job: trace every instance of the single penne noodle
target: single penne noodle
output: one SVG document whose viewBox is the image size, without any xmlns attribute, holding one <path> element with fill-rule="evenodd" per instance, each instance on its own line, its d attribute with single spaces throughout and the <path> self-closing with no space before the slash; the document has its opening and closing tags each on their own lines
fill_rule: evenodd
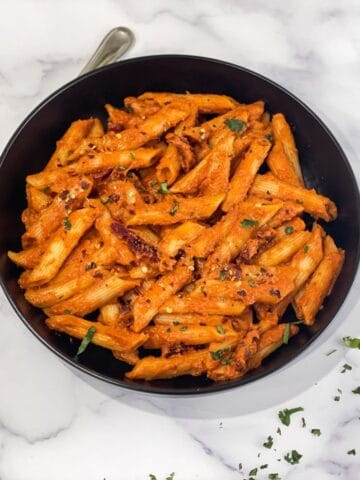
<svg viewBox="0 0 360 480">
<path fill-rule="evenodd" d="M 238 104 L 234 99 L 226 95 L 204 94 L 182 94 L 150 92 L 146 92 L 138 97 L 139 100 L 151 100 L 162 105 L 166 105 L 170 102 L 176 101 L 177 102 L 182 100 L 193 103 L 195 104 L 200 113 L 207 114 L 219 114 L 224 113 L 235 108 Z"/>
<path fill-rule="evenodd" d="M 177 326 L 161 326 L 147 327 L 143 332 L 149 335 L 149 337 L 143 348 L 154 349 L 159 349 L 165 344 L 175 344 L 180 343 L 186 345 L 196 345 L 207 344 L 213 342 L 219 342 L 238 338 L 237 337 L 237 333 L 232 329 L 231 324 L 229 327 L 220 325 L 214 326 L 186 325 L 188 326 L 176 325 Z"/>
<path fill-rule="evenodd" d="M 276 240 L 280 240 L 287 237 L 290 234 L 296 232 L 300 232 L 305 230 L 306 226 L 305 222 L 299 217 L 296 217 L 291 220 L 283 223 L 280 227 L 277 227 L 276 232 Z"/>
<path fill-rule="evenodd" d="M 115 168 L 121 168 L 126 169 L 147 167 L 156 161 L 162 150 L 161 148 L 140 148 L 137 150 L 129 150 L 109 152 L 104 152 L 89 154 L 81 158 L 77 161 L 65 167 L 54 170 L 41 172 L 27 177 L 27 183 L 39 189 L 44 188 L 57 182 L 59 178 L 68 175 L 92 174 L 100 170 Z"/>
<path fill-rule="evenodd" d="M 305 188 L 294 186 L 277 179 L 272 174 L 268 173 L 263 175 L 257 175 L 250 191 L 251 194 L 268 198 L 272 198 L 274 197 L 285 201 L 288 200 L 300 203 L 303 206 L 304 210 L 315 218 L 320 218 L 326 221 L 330 221 L 335 219 L 337 215 L 336 206 L 330 199 L 315 192 L 315 190 L 309 190 Z"/>
<path fill-rule="evenodd" d="M 8 251 L 7 255 L 14 263 L 20 267 L 28 269 L 33 269 L 37 265 L 42 254 L 44 253 L 46 246 L 45 244 L 41 244 L 19 252 Z"/>
<path fill-rule="evenodd" d="M 195 376 L 202 375 L 206 370 L 206 359 L 209 354 L 207 349 L 201 350 L 172 356 L 168 358 L 148 356 L 140 360 L 139 361 L 130 372 L 126 373 L 126 377 L 133 380 L 138 379 L 151 380 L 165 378 L 172 378 L 189 374 Z"/>
<path fill-rule="evenodd" d="M 305 325 L 311 325 L 315 322 L 315 317 L 322 305 L 325 297 L 329 295 L 341 269 L 344 259 L 344 251 L 337 248 L 332 238 L 327 236 L 324 243 L 324 257 L 306 284 L 297 294 L 294 299 L 293 304 L 294 309 L 298 318 L 304 321 Z"/>
<path fill-rule="evenodd" d="M 49 206 L 52 201 L 51 195 L 30 185 L 26 185 L 26 193 L 28 208 L 36 212 L 40 212 L 44 209 Z"/>
<path fill-rule="evenodd" d="M 245 154 L 244 158 L 240 162 L 230 182 L 228 191 L 222 206 L 223 211 L 227 212 L 235 204 L 244 200 L 259 169 L 266 157 L 271 146 L 271 143 L 265 138 L 254 140 L 250 145 L 249 149 Z"/>
<path fill-rule="evenodd" d="M 133 330 L 137 332 L 141 331 L 152 319 L 159 311 L 160 307 L 164 302 L 178 291 L 185 285 L 191 281 L 192 275 L 194 269 L 193 262 L 188 260 L 180 261 L 178 262 L 173 271 L 165 274 L 158 280 L 151 282 L 149 288 L 145 289 L 133 303 L 134 322 L 132 326 Z"/>
<path fill-rule="evenodd" d="M 82 316 L 86 315 L 117 298 L 121 296 L 127 291 L 134 288 L 139 284 L 137 281 L 120 278 L 117 273 L 99 278 L 88 287 L 66 300 L 60 302 L 44 310 L 50 316 L 64 314 L 70 312 L 75 315 Z"/>
<path fill-rule="evenodd" d="M 121 307 L 122 306 L 118 303 L 108 303 L 108 304 L 102 306 L 100 309 L 99 321 L 105 325 L 116 327 L 118 325 L 122 310 Z"/>
<path fill-rule="evenodd" d="M 23 286 L 27 287 L 43 285 L 55 277 L 63 263 L 77 244 L 85 232 L 92 226 L 97 214 L 96 210 L 89 208 L 85 208 L 71 213 L 65 220 L 64 225 L 60 226 L 48 243 L 44 252 L 40 257 L 39 262 L 29 275 L 26 282 Z"/>
<path fill-rule="evenodd" d="M 176 256 L 180 249 L 188 246 L 204 231 L 205 227 L 198 223 L 191 221 L 187 221 L 182 224 L 166 233 L 162 239 L 158 246 L 158 250 L 163 254 L 172 257 Z"/>
<path fill-rule="evenodd" d="M 245 311 L 246 306 L 243 302 L 226 298 L 218 298 L 214 297 L 208 298 L 204 298 L 200 303 L 198 298 L 187 295 L 182 297 L 177 296 L 173 296 L 162 305 L 160 309 L 160 313 L 166 313 L 183 314 L 196 313 L 204 315 L 222 315 L 235 316 L 240 315 Z"/>
<path fill-rule="evenodd" d="M 275 140 L 274 145 L 269 154 L 266 160 L 266 162 L 272 174 L 279 179 L 289 184 L 296 186 L 303 186 L 303 184 L 285 153 L 283 146 L 280 140 Z"/>
<path fill-rule="evenodd" d="M 298 151 L 296 147 L 293 135 L 284 115 L 281 112 L 273 116 L 271 124 L 273 133 L 275 138 L 275 145 L 280 142 L 284 153 L 288 162 L 286 165 L 283 158 L 280 164 L 275 162 L 275 166 L 276 176 L 281 179 L 296 186 L 304 187 L 304 183 L 298 156 Z M 269 164 L 270 169 L 274 168 L 274 161 Z M 282 178 L 278 177 L 280 172 Z"/>
<path fill-rule="evenodd" d="M 92 322 L 76 316 L 68 314 L 64 315 L 49 316 L 46 320 L 46 324 L 50 329 L 65 333 L 79 339 L 84 338 L 90 327 L 95 327 L 96 331 L 91 340 L 91 342 L 102 347 L 119 352 L 131 351 L 139 347 L 147 340 L 147 335 L 142 333 L 136 334 L 123 327 L 116 327 L 116 328 L 96 322 Z"/>
<path fill-rule="evenodd" d="M 265 266 L 274 266 L 287 261 L 302 247 L 308 242 L 311 236 L 311 232 L 305 231 L 298 231 L 284 236 L 281 240 L 271 247 L 263 252 L 257 257 L 255 261 L 259 264 Z"/>
<path fill-rule="evenodd" d="M 176 180 L 180 172 L 181 168 L 181 160 L 179 154 L 174 144 L 169 144 L 164 154 L 159 161 L 156 167 L 156 175 L 159 182 L 165 182 L 169 185 L 172 185 Z"/>
<path fill-rule="evenodd" d="M 220 204 L 224 197 L 223 193 L 218 195 L 212 195 L 193 198 L 180 198 L 169 195 L 167 200 L 153 205 L 148 205 L 143 209 L 137 209 L 132 217 L 128 220 L 127 225 L 167 225 L 182 222 L 189 220 L 205 219 L 211 216 Z"/>
</svg>

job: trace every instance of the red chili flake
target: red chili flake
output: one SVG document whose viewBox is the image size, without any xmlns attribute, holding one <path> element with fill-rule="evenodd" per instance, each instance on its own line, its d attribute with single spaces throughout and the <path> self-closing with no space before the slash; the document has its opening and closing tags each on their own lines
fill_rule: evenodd
<svg viewBox="0 0 360 480">
<path fill-rule="evenodd" d="M 103 273 L 99 271 L 95 271 L 93 277 L 96 278 L 103 278 Z"/>
<path fill-rule="evenodd" d="M 69 193 L 69 190 L 65 189 L 67 190 L 62 191 L 59 195 L 59 196 L 61 200 L 65 200 Z"/>
<path fill-rule="evenodd" d="M 270 295 L 275 296 L 278 298 L 281 298 L 281 294 L 279 290 L 277 289 L 273 289 L 272 287 L 269 291 Z"/>
</svg>

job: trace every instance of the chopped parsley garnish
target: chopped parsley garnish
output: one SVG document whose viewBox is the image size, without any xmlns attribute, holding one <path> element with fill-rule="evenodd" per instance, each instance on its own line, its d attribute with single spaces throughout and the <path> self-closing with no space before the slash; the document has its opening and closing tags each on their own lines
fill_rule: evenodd
<svg viewBox="0 0 360 480">
<path fill-rule="evenodd" d="M 225 332 L 222 326 L 221 325 L 217 325 L 216 328 L 217 332 L 222 335 L 225 335 Z"/>
<path fill-rule="evenodd" d="M 75 358 L 76 358 L 85 351 L 87 347 L 91 341 L 96 331 L 96 330 L 95 326 L 93 326 L 89 328 L 85 336 L 84 336 L 78 349 Z"/>
<path fill-rule="evenodd" d="M 353 338 L 349 336 L 347 336 L 343 338 L 343 341 L 346 346 L 350 348 L 356 348 L 360 349 L 360 338 Z"/>
<path fill-rule="evenodd" d="M 231 351 L 231 347 L 226 347 L 226 348 L 215 350 L 217 351 L 211 351 L 210 354 L 212 359 L 216 361 L 221 360 L 224 353 L 230 352 Z"/>
<path fill-rule="evenodd" d="M 260 466 L 260 469 L 264 469 L 268 468 L 268 464 L 264 464 Z"/>
<path fill-rule="evenodd" d="M 97 267 L 97 264 L 94 262 L 89 262 L 85 264 L 85 271 L 87 271 L 93 269 Z"/>
<path fill-rule="evenodd" d="M 180 329 L 180 331 L 184 331 L 188 330 L 188 327 L 186 326 L 182 326 Z"/>
<path fill-rule="evenodd" d="M 231 364 L 233 361 L 234 360 L 230 357 L 228 357 L 228 358 L 220 360 L 221 365 L 225 366 Z"/>
<path fill-rule="evenodd" d="M 259 469 L 255 468 L 254 468 L 249 472 L 249 476 L 256 476 L 257 474 L 257 470 Z"/>
<path fill-rule="evenodd" d="M 340 401 L 340 396 L 338 395 L 334 397 L 334 401 L 338 401 L 336 402 Z"/>
<path fill-rule="evenodd" d="M 342 367 L 341 373 L 345 373 L 348 369 L 349 371 L 352 370 L 352 366 L 348 364 L 344 364 Z"/>
<path fill-rule="evenodd" d="M 69 218 L 70 217 L 66 217 L 64 220 L 64 226 L 65 230 L 69 231 L 70 229 L 71 231 L 72 226 L 71 222 Z"/>
<path fill-rule="evenodd" d="M 180 203 L 175 199 L 173 201 L 173 205 L 170 211 L 169 210 L 169 214 L 172 216 L 176 216 L 175 215 L 179 207 Z"/>
<path fill-rule="evenodd" d="M 292 452 L 287 453 L 284 457 L 285 460 L 289 463 L 293 465 L 296 464 L 298 464 L 302 456 L 300 453 L 295 450 L 290 451 Z"/>
<path fill-rule="evenodd" d="M 284 231 L 285 231 L 286 236 L 287 235 L 291 235 L 289 234 L 293 233 L 294 229 L 295 228 L 291 226 L 287 226 Z"/>
<path fill-rule="evenodd" d="M 267 441 L 263 443 L 263 446 L 266 448 L 270 449 L 273 445 L 273 438 L 270 436 L 268 436 L 267 439 Z"/>
<path fill-rule="evenodd" d="M 280 436 L 281 434 L 281 430 L 279 426 L 277 429 L 277 432 Z"/>
<path fill-rule="evenodd" d="M 347 454 L 350 455 L 356 455 L 356 450 L 354 449 L 352 449 L 348 451 Z"/>
<path fill-rule="evenodd" d="M 241 224 L 244 228 L 257 227 L 259 225 L 259 221 L 255 220 L 248 219 L 244 219 L 241 223 Z"/>
<path fill-rule="evenodd" d="M 304 253 L 308 253 L 310 247 L 307 245 L 306 244 L 303 248 Z"/>
<path fill-rule="evenodd" d="M 239 119 L 231 118 L 225 120 L 225 123 L 228 128 L 234 132 L 238 133 L 246 127 L 246 123 L 243 121 Z"/>
<path fill-rule="evenodd" d="M 134 160 L 136 157 L 135 153 L 131 152 L 129 154 L 130 158 Z"/>
<path fill-rule="evenodd" d="M 316 436 L 320 436 L 321 434 L 321 433 L 320 429 L 311 429 L 311 433 Z"/>
<path fill-rule="evenodd" d="M 289 409 L 285 409 L 281 411 L 278 412 L 278 416 L 281 421 L 284 425 L 289 426 L 290 424 L 290 418 L 292 414 L 302 411 L 304 411 L 305 410 L 301 407 L 294 407 L 296 408 Z"/>
<path fill-rule="evenodd" d="M 168 194 L 171 193 L 168 189 L 168 184 L 165 180 L 165 182 L 160 182 L 159 186 L 158 193 L 164 194 Z"/>
<path fill-rule="evenodd" d="M 47 186 L 43 188 L 43 192 L 47 194 L 50 194 L 51 192 L 51 190 L 49 186 Z"/>
<path fill-rule="evenodd" d="M 325 356 L 330 356 L 331 355 L 337 351 L 337 349 L 333 349 L 331 350 L 325 354 L 327 355 Z"/>
<path fill-rule="evenodd" d="M 281 480 L 281 478 L 278 473 L 270 473 L 268 476 L 268 480 Z"/>
<path fill-rule="evenodd" d="M 285 328 L 283 334 L 283 342 L 284 344 L 288 344 L 289 339 L 290 335 L 290 325 L 288 322 L 285 326 Z"/>
<path fill-rule="evenodd" d="M 64 312 L 64 314 L 68 314 L 71 315 L 72 314 L 72 310 L 68 309 L 65 309 Z"/>
<path fill-rule="evenodd" d="M 272 144 L 273 142 L 273 135 L 269 133 L 265 135 L 265 138 L 271 142 Z"/>
<path fill-rule="evenodd" d="M 360 386 L 359 386 L 353 390 L 352 389 L 352 393 L 356 394 L 360 394 Z"/>
<path fill-rule="evenodd" d="M 302 419 L 302 428 L 305 428 L 306 427 L 306 423 L 304 417 L 302 417 L 301 421 Z"/>
<path fill-rule="evenodd" d="M 226 280 L 227 276 L 227 274 L 226 270 L 221 270 L 220 273 L 220 280 Z"/>
<path fill-rule="evenodd" d="M 176 326 L 180 324 L 180 322 L 178 321 L 173 321 L 173 325 Z"/>
</svg>

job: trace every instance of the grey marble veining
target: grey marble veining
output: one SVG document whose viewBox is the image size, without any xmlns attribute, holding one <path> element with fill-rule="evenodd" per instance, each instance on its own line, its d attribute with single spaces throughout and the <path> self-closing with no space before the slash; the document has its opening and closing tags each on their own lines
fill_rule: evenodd
<svg viewBox="0 0 360 480">
<path fill-rule="evenodd" d="M 0 293 L 0 480 L 146 480 L 151 472 L 160 480 L 175 471 L 174 480 L 230 480 L 248 478 L 249 469 L 267 464 L 269 468 L 258 470 L 256 480 L 267 479 L 270 472 L 278 472 L 282 480 L 360 480 L 360 396 L 351 392 L 360 382 L 360 352 L 339 348 L 334 358 L 328 357 L 332 370 L 314 385 L 284 403 L 256 412 L 245 413 L 228 399 L 220 397 L 217 405 L 206 399 L 197 402 L 139 395 L 126 391 L 108 392 L 80 378 L 62 364 L 31 336 Z M 138 41 L 128 56 L 137 56 L 158 53 L 188 53 L 222 59 L 251 68 L 280 83 L 301 98 L 325 121 L 341 143 L 358 178 L 360 173 L 360 88 L 360 4 L 357 0 L 337 1 L 234 0 L 180 1 L 89 0 L 85 1 L 2 0 L 0 20 L 0 144 L 2 148 L 24 116 L 51 92 L 76 76 L 105 33 L 115 25 L 125 25 L 134 30 Z M 306 411 L 293 416 L 290 427 L 283 426 L 277 417 L 279 409 L 301 405 Z M 297 449 L 303 456 L 299 464 L 291 466 L 282 459 L 290 449 Z M 346 311 L 354 319 L 360 315 L 359 303 Z M 352 331 L 341 330 L 341 334 L 360 335 L 360 328 L 353 323 Z M 270 434 L 275 441 L 271 450 L 261 446 Z M 342 374 L 340 366 L 346 362 L 354 368 Z M 320 438 L 311 434 L 312 427 L 322 431 Z M 356 457 L 346 453 L 354 448 L 358 451 Z M 341 388 L 340 402 L 333 400 Z M 283 383 L 295 381 L 283 375 Z M 302 416 L 306 421 L 306 427 L 302 427 Z"/>
</svg>

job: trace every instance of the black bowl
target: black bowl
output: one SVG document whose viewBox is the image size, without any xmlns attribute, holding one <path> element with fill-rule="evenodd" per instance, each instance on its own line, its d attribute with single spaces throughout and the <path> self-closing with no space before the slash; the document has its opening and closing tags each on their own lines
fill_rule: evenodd
<svg viewBox="0 0 360 480">
<path fill-rule="evenodd" d="M 268 374 L 288 363 L 308 346 L 329 324 L 344 301 L 353 281 L 359 261 L 359 193 L 354 175 L 343 152 L 333 136 L 317 116 L 293 95 L 266 78 L 240 67 L 219 61 L 191 56 L 173 55 L 162 55 L 127 60 L 100 69 L 72 81 L 51 95 L 28 116 L 12 137 L 1 157 L 0 196 L 1 256 L 0 268 L 2 285 L 10 302 L 20 318 L 38 339 L 65 361 L 80 370 L 107 382 L 128 388 L 147 392 L 173 394 L 206 393 L 242 385 Z M 124 374 L 128 369 L 127 365 L 116 360 L 109 351 L 90 345 L 78 362 L 73 359 L 78 343 L 51 331 L 45 325 L 42 311 L 32 307 L 25 299 L 17 281 L 20 272 L 7 258 L 6 253 L 8 249 L 20 250 L 20 236 L 23 231 L 20 215 L 25 206 L 25 177 L 42 169 L 52 153 L 55 143 L 74 119 L 96 116 L 105 121 L 104 103 L 121 105 L 124 97 L 131 95 L 138 95 L 145 91 L 200 92 L 227 94 L 243 102 L 251 102 L 263 98 L 270 113 L 283 112 L 292 126 L 299 152 L 306 184 L 335 201 L 339 210 L 339 218 L 326 226 L 326 230 L 334 237 L 337 244 L 346 250 L 346 260 L 332 294 L 326 301 L 313 327 L 304 330 L 289 343 L 270 356 L 261 367 L 239 380 L 230 382 L 213 383 L 204 377 L 181 377 L 176 379 L 147 382 L 131 382 L 124 379 Z"/>
</svg>

